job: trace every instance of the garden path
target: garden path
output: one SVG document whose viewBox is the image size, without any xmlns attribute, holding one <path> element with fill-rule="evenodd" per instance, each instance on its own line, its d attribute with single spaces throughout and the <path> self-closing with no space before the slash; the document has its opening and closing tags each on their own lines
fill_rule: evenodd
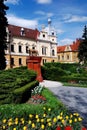
<svg viewBox="0 0 87 130">
<path fill-rule="evenodd" d="M 43 85 L 53 92 L 56 97 L 62 101 L 71 112 L 77 112 L 81 115 L 80 116 L 84 118 L 83 123 L 83 124 L 87 129 L 87 88 L 71 87 L 67 86 L 67 87 L 62 85 L 62 83 L 53 81 L 45 80 L 39 84 Z"/>
</svg>

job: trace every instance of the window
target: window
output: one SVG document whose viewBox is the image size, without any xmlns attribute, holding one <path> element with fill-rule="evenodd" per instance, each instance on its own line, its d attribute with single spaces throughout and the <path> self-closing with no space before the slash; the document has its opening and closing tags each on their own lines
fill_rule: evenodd
<svg viewBox="0 0 87 130">
<path fill-rule="evenodd" d="M 28 46 L 26 46 L 26 53 L 30 52 L 28 50 Z"/>
<path fill-rule="evenodd" d="M 14 58 L 11 58 L 11 65 L 14 65 Z"/>
<path fill-rule="evenodd" d="M 43 34 L 44 39 L 45 38 L 45 34 Z"/>
<path fill-rule="evenodd" d="M 43 64 L 46 63 L 46 59 L 43 59 Z"/>
<path fill-rule="evenodd" d="M 52 62 L 55 62 L 53 59 Z"/>
<path fill-rule="evenodd" d="M 14 52 L 14 45 L 12 43 L 11 48 L 11 52 Z"/>
<path fill-rule="evenodd" d="M 20 54 L 22 51 L 22 47 L 23 46 L 19 45 L 19 50 Z"/>
<path fill-rule="evenodd" d="M 52 56 L 56 55 L 55 54 L 54 52 L 56 51 L 52 50 Z"/>
<path fill-rule="evenodd" d="M 42 54 L 45 55 L 46 55 L 46 47 L 42 47 Z"/>
<path fill-rule="evenodd" d="M 54 35 L 54 32 L 52 32 L 52 35 Z"/>
<path fill-rule="evenodd" d="M 62 56 L 62 60 L 64 60 L 64 56 Z"/>
<path fill-rule="evenodd" d="M 35 46 L 33 46 L 32 48 L 34 51 L 35 47 Z"/>
<path fill-rule="evenodd" d="M 19 58 L 19 65 L 22 65 L 22 60 L 23 59 Z"/>
<path fill-rule="evenodd" d="M 67 55 L 67 60 L 69 60 L 69 55 Z"/>
<path fill-rule="evenodd" d="M 58 55 L 58 60 L 60 60 L 60 55 Z"/>
</svg>

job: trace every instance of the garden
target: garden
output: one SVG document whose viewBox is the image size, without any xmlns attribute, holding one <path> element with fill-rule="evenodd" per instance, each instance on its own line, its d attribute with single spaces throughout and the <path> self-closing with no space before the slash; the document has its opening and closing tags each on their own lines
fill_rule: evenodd
<svg viewBox="0 0 87 130">
<path fill-rule="evenodd" d="M 44 86 L 40 86 L 38 82 L 37 80 L 36 82 L 36 73 L 30 70 L 29 70 L 25 67 L 18 67 L 20 68 L 11 69 L 3 71 L 0 72 L 0 130 L 86 130 L 82 124 L 82 117 L 80 117 L 79 113 L 76 112 L 74 113 L 69 112 L 65 106 L 54 96 L 52 92 L 51 92 L 46 88 Z"/>
</svg>

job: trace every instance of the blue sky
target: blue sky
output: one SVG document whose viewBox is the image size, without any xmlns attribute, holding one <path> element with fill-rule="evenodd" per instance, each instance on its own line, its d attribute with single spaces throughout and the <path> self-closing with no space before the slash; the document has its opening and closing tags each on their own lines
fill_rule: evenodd
<svg viewBox="0 0 87 130">
<path fill-rule="evenodd" d="M 81 38 L 83 33 L 84 26 L 87 25 L 87 0 L 7 0 L 6 5 L 9 6 L 9 10 L 7 12 L 7 16 L 9 24 L 31 28 L 36 28 L 40 30 L 41 30 L 42 25 L 46 26 L 48 25 L 47 20 L 48 22 L 48 18 L 51 18 L 52 22 L 52 26 L 56 28 L 58 40 L 58 45 L 71 44 L 74 40 L 75 42 L 76 38 Z"/>
</svg>

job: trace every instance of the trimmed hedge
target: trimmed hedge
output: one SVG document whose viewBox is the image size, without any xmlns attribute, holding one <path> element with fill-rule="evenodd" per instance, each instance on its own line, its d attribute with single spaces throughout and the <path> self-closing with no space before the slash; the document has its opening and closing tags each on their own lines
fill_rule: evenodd
<svg viewBox="0 0 87 130">
<path fill-rule="evenodd" d="M 39 83 L 38 81 L 32 81 L 32 82 L 20 88 L 15 89 L 13 92 L 13 102 L 16 103 L 22 103 L 26 102 L 29 98 L 30 96 L 31 98 L 31 90 L 35 88 L 33 87 L 35 87 L 40 84 Z"/>
<path fill-rule="evenodd" d="M 75 64 L 63 63 L 58 63 L 52 62 L 54 63 L 45 63 L 43 67 L 42 65 L 42 75 L 44 79 L 57 81 L 68 82 L 78 83 L 82 82 L 86 83 L 87 79 L 87 71 L 80 67 L 79 68 L 79 64 L 73 63 Z"/>
<path fill-rule="evenodd" d="M 13 94 L 15 90 L 20 88 L 22 92 L 23 89 L 21 88 L 24 88 L 28 83 L 28 86 L 30 82 L 31 83 L 36 80 L 36 76 L 37 76 L 36 72 L 35 72 L 31 70 L 27 69 L 27 67 L 20 67 L 12 69 L 1 71 L 0 72 L 0 104 L 7 103 L 14 103 L 15 101 L 13 100 L 14 98 Z M 35 82 L 34 82 L 35 84 L 37 83 Z"/>
</svg>

